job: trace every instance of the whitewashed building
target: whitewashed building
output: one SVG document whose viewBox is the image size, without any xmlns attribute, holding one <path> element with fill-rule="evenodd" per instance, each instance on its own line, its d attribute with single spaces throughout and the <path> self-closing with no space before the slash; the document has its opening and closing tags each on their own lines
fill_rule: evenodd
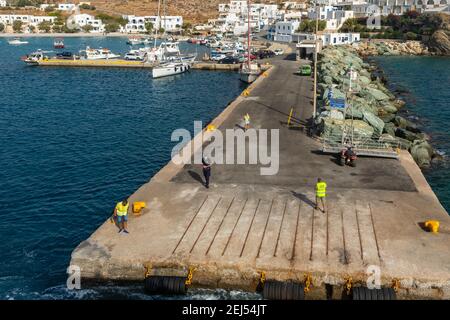
<svg viewBox="0 0 450 320">
<path fill-rule="evenodd" d="M 319 37 L 322 41 L 323 46 L 332 45 L 337 45 L 350 44 L 361 41 L 360 40 L 360 33 L 349 33 L 329 32 L 324 32 L 323 34 L 319 35 Z"/>
<path fill-rule="evenodd" d="M 15 20 L 16 21 L 20 21 L 23 23 L 22 28 L 25 32 L 30 32 L 30 28 L 31 26 L 36 28 L 42 22 L 46 21 L 51 23 L 55 23 L 56 17 L 50 16 L 44 16 L 24 15 L 10 14 L 6 14 L 4 15 L 0 15 L 0 23 L 1 23 L 6 26 L 12 26 Z"/>
<path fill-rule="evenodd" d="M 89 24 L 92 28 L 90 32 L 95 33 L 101 33 L 105 31 L 105 26 L 101 20 L 97 19 L 93 16 L 88 14 L 78 14 L 71 16 L 68 20 L 68 25 L 70 24 L 69 23 L 74 25 L 81 29 Z"/>
<path fill-rule="evenodd" d="M 183 16 L 160 16 L 162 17 L 154 16 L 141 16 L 127 15 L 129 16 L 122 16 L 129 21 L 122 30 L 123 32 L 132 33 L 147 32 L 145 25 L 147 23 L 152 23 L 154 29 L 159 28 L 164 28 L 165 31 L 170 32 L 176 32 L 182 30 L 183 20 Z"/>
<path fill-rule="evenodd" d="M 8 5 L 7 1 L 5 0 L 0 0 L 0 7 L 7 7 Z"/>
<path fill-rule="evenodd" d="M 351 10 L 344 10 L 338 7 L 328 5 L 326 6 L 319 7 L 319 19 L 326 21 L 326 30 L 337 30 L 342 27 L 342 26 L 347 19 L 354 17 L 354 12 Z M 311 8 L 308 13 L 308 18 L 312 20 L 316 19 L 316 12 L 314 8 Z"/>
<path fill-rule="evenodd" d="M 214 30 L 231 33 L 238 36 L 247 33 L 248 29 L 248 18 L 250 14 L 250 25 L 253 32 L 258 32 L 262 29 L 266 28 L 277 21 L 278 15 L 278 6 L 274 4 L 250 3 L 250 13 L 249 10 L 247 1 L 231 1 L 227 4 L 223 3 L 218 5 L 219 17 L 214 23 Z"/>
<path fill-rule="evenodd" d="M 273 40 L 275 41 L 284 42 L 292 42 L 293 40 L 292 35 L 298 30 L 300 23 L 298 20 L 293 20 L 291 21 L 281 21 L 276 23 L 275 26 L 275 32 L 273 36 Z"/>
</svg>

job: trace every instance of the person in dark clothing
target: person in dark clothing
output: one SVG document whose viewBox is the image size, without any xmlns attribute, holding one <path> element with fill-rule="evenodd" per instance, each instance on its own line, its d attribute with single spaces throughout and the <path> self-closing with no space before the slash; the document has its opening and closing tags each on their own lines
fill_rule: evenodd
<svg viewBox="0 0 450 320">
<path fill-rule="evenodd" d="M 209 183 L 211 172 L 211 165 L 208 158 L 206 157 L 204 157 L 202 158 L 203 174 L 205 178 L 205 187 L 208 188 L 209 188 Z"/>
</svg>

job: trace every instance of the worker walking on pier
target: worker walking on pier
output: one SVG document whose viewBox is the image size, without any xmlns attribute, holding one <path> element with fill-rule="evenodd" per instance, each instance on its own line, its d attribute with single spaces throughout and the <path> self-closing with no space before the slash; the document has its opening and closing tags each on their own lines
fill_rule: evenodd
<svg viewBox="0 0 450 320">
<path fill-rule="evenodd" d="M 250 127 L 250 117 L 248 113 L 247 112 L 244 116 L 244 131 L 248 130 Z"/>
<path fill-rule="evenodd" d="M 208 158 L 206 157 L 204 157 L 202 158 L 203 174 L 205 178 L 205 187 L 208 188 L 209 188 L 209 183 L 211 172 L 211 165 Z"/>
<path fill-rule="evenodd" d="M 327 186 L 326 182 L 321 179 L 322 178 L 318 178 L 317 181 L 315 190 L 316 194 L 316 200 L 315 209 L 317 210 L 319 209 L 318 205 L 320 199 L 321 205 L 322 203 L 323 210 L 321 211 L 325 212 L 325 204 L 326 190 Z"/>
<path fill-rule="evenodd" d="M 129 203 L 127 199 L 125 199 L 122 201 L 117 203 L 114 212 L 114 216 L 117 217 L 117 221 L 119 229 L 119 233 L 123 232 L 124 233 L 128 234 L 127 227 L 128 213 Z"/>
</svg>

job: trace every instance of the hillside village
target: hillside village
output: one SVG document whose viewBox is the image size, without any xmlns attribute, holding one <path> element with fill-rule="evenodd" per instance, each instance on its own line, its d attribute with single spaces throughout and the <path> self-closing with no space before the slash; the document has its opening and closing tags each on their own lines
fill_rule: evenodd
<svg viewBox="0 0 450 320">
<path fill-rule="evenodd" d="M 61 32 L 72 33 L 76 32 L 103 33 L 119 32 L 124 34 L 143 33 L 151 33 L 157 31 L 175 34 L 222 34 L 228 36 L 239 36 L 247 34 L 248 8 L 247 1 L 204 1 L 201 5 L 195 0 L 183 1 L 179 0 L 165 1 L 78 1 L 70 2 L 19 0 L 0 0 L 0 32 L 11 33 L 40 33 Z M 400 31 L 392 30 L 393 17 L 419 15 L 425 13 L 448 13 L 450 10 L 446 0 L 429 0 L 425 3 L 421 0 L 321 0 L 317 8 L 319 17 L 318 30 L 323 45 L 347 44 L 359 41 L 362 37 L 389 38 L 411 40 L 418 40 L 427 33 L 425 29 Z M 253 33 L 265 32 L 268 39 L 279 42 L 298 42 L 313 39 L 316 26 L 316 7 L 314 2 L 276 1 L 252 1 L 250 7 L 250 23 Z M 371 27 L 367 21 L 373 14 L 380 19 L 379 26 Z M 158 16 L 158 3 L 160 11 Z"/>
</svg>

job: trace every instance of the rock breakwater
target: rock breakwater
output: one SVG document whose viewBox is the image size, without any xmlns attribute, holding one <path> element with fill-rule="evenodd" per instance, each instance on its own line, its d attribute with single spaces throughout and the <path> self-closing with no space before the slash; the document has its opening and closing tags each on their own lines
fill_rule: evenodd
<svg viewBox="0 0 450 320">
<path fill-rule="evenodd" d="M 432 159 L 439 156 L 433 149 L 427 140 L 427 135 L 421 131 L 415 123 L 401 116 L 399 112 L 405 105 L 404 101 L 397 99 L 395 95 L 387 89 L 382 80 L 381 76 L 376 73 L 376 68 L 363 60 L 359 55 L 360 51 L 352 46 L 330 46 L 323 49 L 319 56 L 318 73 L 319 107 L 321 106 L 316 121 L 318 133 L 324 137 L 342 137 L 342 133 L 353 118 L 354 137 L 377 142 L 388 143 L 409 150 L 417 164 L 421 167 L 430 166 Z M 343 100 L 347 101 L 345 108 L 336 108 L 332 106 L 335 101 Z M 350 67 L 356 76 L 350 81 Z"/>
</svg>

